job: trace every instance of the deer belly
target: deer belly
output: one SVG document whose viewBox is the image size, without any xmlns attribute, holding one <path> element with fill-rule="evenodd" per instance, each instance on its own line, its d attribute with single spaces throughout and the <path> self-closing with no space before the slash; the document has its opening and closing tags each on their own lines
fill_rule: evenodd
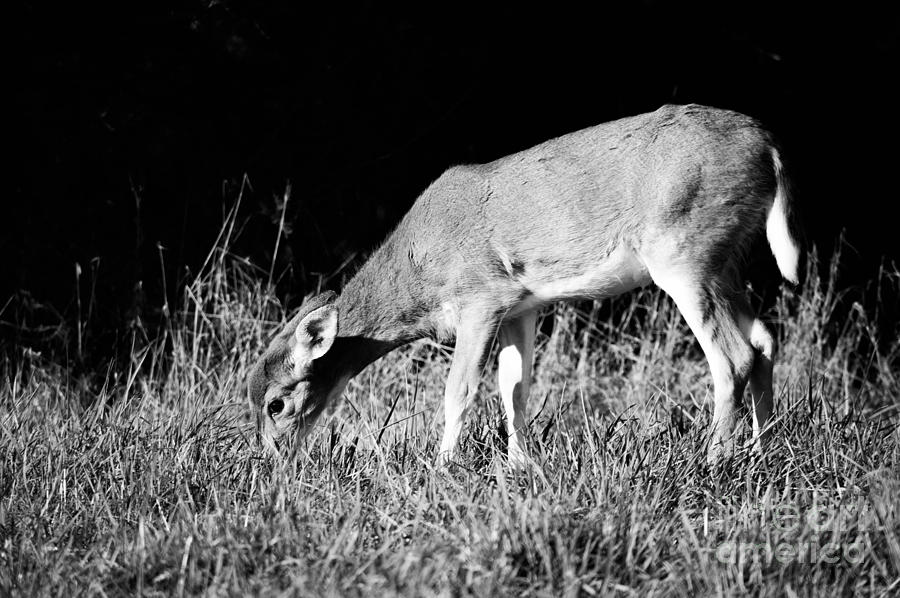
<svg viewBox="0 0 900 598">
<path fill-rule="evenodd" d="M 536 269 L 529 273 L 527 267 L 521 281 L 528 292 L 522 303 L 532 303 L 532 307 L 556 301 L 572 299 L 599 299 L 618 295 L 651 282 L 651 278 L 645 265 L 632 250 L 620 247 L 616 249 L 607 256 L 598 260 L 585 263 L 561 263 L 549 268 Z M 530 306 L 521 306 L 526 309 Z"/>
</svg>

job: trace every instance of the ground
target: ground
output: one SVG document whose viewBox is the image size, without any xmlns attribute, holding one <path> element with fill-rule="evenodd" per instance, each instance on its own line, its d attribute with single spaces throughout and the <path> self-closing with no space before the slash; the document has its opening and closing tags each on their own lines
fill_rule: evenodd
<svg viewBox="0 0 900 598">
<path fill-rule="evenodd" d="M 601 305 L 561 306 L 545 314 L 538 345 L 529 441 L 535 465 L 525 472 L 511 471 L 505 462 L 501 410 L 491 368 L 485 371 L 482 398 L 469 420 L 458 463 L 440 470 L 433 465 L 440 434 L 440 398 L 452 348 L 425 341 L 407 346 L 374 363 L 352 382 L 342 403 L 328 412 L 297 459 L 285 463 L 266 458 L 257 446 L 244 386 L 251 364 L 286 314 L 257 271 L 218 246 L 154 336 L 135 340 L 132 353 L 90 376 L 73 374 L 63 360 L 17 346 L 0 365 L 0 591 L 4 595 L 279 595 L 540 596 L 753 594 L 758 595 L 895 595 L 900 587 L 900 433 L 898 427 L 900 342 L 879 338 L 862 303 L 847 309 L 828 272 L 819 277 L 814 260 L 802 287 L 785 290 L 765 315 L 778 337 L 774 439 L 762 458 L 745 449 L 723 464 L 707 466 L 704 443 L 709 417 L 710 377 L 702 354 L 670 301 L 657 290 L 647 289 Z M 898 285 L 896 271 L 882 283 Z"/>
</svg>

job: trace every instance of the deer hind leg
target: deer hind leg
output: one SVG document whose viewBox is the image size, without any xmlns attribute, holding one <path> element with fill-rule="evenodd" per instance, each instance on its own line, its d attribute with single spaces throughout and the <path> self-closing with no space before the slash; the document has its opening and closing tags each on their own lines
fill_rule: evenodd
<svg viewBox="0 0 900 598">
<path fill-rule="evenodd" d="M 765 426 L 772 414 L 774 394 L 773 390 L 774 340 L 764 324 L 757 318 L 751 318 L 749 325 L 747 335 L 752 346 L 755 351 L 754 361 L 749 381 L 750 391 L 753 403 L 753 427 L 755 442 L 755 450 L 761 455 L 770 436 L 770 430 Z"/>
<path fill-rule="evenodd" d="M 741 302 L 736 293 L 736 285 L 715 280 L 698 281 L 693 272 L 667 268 L 656 272 L 651 269 L 651 275 L 660 287 L 672 297 L 689 326 L 698 340 L 710 366 L 714 388 L 714 408 L 708 456 L 708 462 L 714 462 L 733 453 L 735 448 L 735 434 L 740 415 L 740 407 L 743 393 L 755 365 L 754 349 L 739 325 L 739 318 L 742 313 Z M 760 382 L 763 382 L 764 364 L 760 368 Z"/>
<path fill-rule="evenodd" d="M 498 359 L 498 384 L 507 419 L 508 445 L 508 457 L 511 464 L 517 468 L 525 467 L 527 463 L 527 453 L 525 449 L 524 436 L 526 421 L 526 407 L 531 379 L 536 329 L 536 312 L 532 311 L 513 319 L 503 322 L 499 330 L 500 349 Z"/>
<path fill-rule="evenodd" d="M 749 380 L 749 387 L 752 403 L 752 412 L 754 443 L 754 449 L 758 454 L 762 454 L 771 432 L 766 425 L 772 414 L 774 394 L 773 389 L 774 340 L 764 323 L 753 315 L 746 300 L 740 299 L 735 302 L 742 331 L 754 351 L 754 358 Z"/>
<path fill-rule="evenodd" d="M 477 393 L 485 358 L 496 327 L 495 318 L 476 310 L 460 313 L 460 320 L 456 334 L 456 343 L 444 395 L 444 406 L 445 426 L 437 460 L 439 465 L 445 464 L 451 461 L 455 455 L 466 414 Z"/>
</svg>

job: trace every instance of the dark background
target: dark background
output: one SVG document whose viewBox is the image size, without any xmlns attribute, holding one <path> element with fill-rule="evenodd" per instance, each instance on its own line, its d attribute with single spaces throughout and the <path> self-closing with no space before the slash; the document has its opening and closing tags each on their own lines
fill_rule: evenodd
<svg viewBox="0 0 900 598">
<path fill-rule="evenodd" d="M 654 109 L 665 103 L 701 103 L 741 111 L 761 119 L 781 137 L 790 161 L 808 239 L 829 252 L 843 228 L 851 247 L 845 254 L 843 281 L 860 286 L 873 277 L 882 258 L 900 259 L 898 240 L 898 21 L 888 10 L 858 3 L 793 6 L 771 2 L 697 4 L 623 1 L 586 10 L 559 3 L 484 6 L 456 3 L 428 9 L 382 3 L 334 4 L 332 9 L 300 2 L 121 2 L 111 5 L 20 3 L 7 13 L 5 37 L 11 40 L 7 150 L 12 154 L 0 216 L 0 307 L 13 297 L 0 319 L 13 320 L 24 302 L 66 319 L 72 315 L 77 261 L 96 290 L 95 325 L 117 330 L 139 318 L 152 319 L 161 304 L 161 245 L 169 291 L 205 258 L 246 174 L 248 182 L 239 216 L 245 228 L 235 250 L 268 270 L 280 215 L 277 199 L 290 181 L 294 189 L 286 210 L 291 232 L 277 259 L 276 272 L 287 272 L 279 292 L 299 298 L 345 262 L 357 263 L 394 225 L 428 183 L 451 164 L 487 161 L 578 128 Z M 339 287 L 339 275 L 326 284 Z"/>
</svg>

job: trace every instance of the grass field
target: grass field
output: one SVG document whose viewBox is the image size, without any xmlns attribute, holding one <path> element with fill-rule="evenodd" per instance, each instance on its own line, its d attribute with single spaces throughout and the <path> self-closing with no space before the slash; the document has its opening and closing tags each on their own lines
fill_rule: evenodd
<svg viewBox="0 0 900 598">
<path fill-rule="evenodd" d="M 265 341 L 287 315 L 257 270 L 229 252 L 223 240 L 168 314 L 157 335 L 93 376 L 100 385 L 25 347 L 6 347 L 0 382 L 0 595 L 58 595 L 545 596 L 741 594 L 802 596 L 849 595 L 897 596 L 900 591 L 900 340 L 876 338 L 875 318 L 811 267 L 802 288 L 786 291 L 766 316 L 779 340 L 776 366 L 777 422 L 773 441 L 764 460 L 745 450 L 721 466 L 707 467 L 703 445 L 709 420 L 710 378 L 703 356 L 669 299 L 650 289 L 584 310 L 564 305 L 546 314 L 538 341 L 530 443 L 538 467 L 524 473 L 507 472 L 495 371 L 485 371 L 483 393 L 464 434 L 461 462 L 445 471 L 432 467 L 440 431 L 441 395 L 451 349 L 428 341 L 410 345 L 375 363 L 352 382 L 343 402 L 325 416 L 297 462 L 277 463 L 264 458 L 255 443 L 243 384 Z M 897 298 L 900 273 L 883 271 L 880 281 Z"/>
</svg>

